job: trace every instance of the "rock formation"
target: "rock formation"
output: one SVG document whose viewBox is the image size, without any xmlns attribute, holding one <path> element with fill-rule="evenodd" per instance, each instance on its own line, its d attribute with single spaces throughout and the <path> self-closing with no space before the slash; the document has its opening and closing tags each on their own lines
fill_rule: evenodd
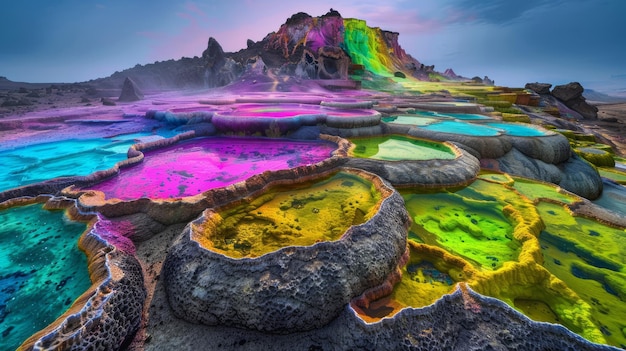
<svg viewBox="0 0 626 351">
<path fill-rule="evenodd" d="M 553 106 L 554 110 L 559 110 L 565 117 L 578 119 L 582 118 L 587 119 L 597 119 L 598 108 L 587 103 L 583 95 L 584 89 L 578 82 L 567 83 L 569 84 L 555 86 L 550 93 L 551 84 L 547 83 L 526 83 L 525 88 L 541 95 L 545 105 Z M 569 108 L 576 113 L 567 111 Z"/>
<path fill-rule="evenodd" d="M 221 45 L 212 36 L 208 42 L 207 49 L 203 52 L 201 57 L 204 69 L 204 87 L 211 88 L 223 86 L 228 84 L 235 80 L 243 71 L 241 64 L 236 63 L 230 58 L 226 57 Z"/>
<path fill-rule="evenodd" d="M 444 71 L 443 75 L 449 78 L 455 79 L 460 77 L 454 72 L 455 71 L 451 68 L 449 68 Z"/>
<path fill-rule="evenodd" d="M 550 89 L 552 86 L 552 84 L 535 82 L 536 83 L 526 83 L 525 88 L 533 91 L 538 94 L 550 94 Z"/>
<path fill-rule="evenodd" d="M 581 114 L 585 119 L 597 119 L 597 115 L 598 109 L 594 106 L 588 104 L 583 96 L 584 88 L 577 82 L 572 82 L 564 85 L 555 86 L 552 91 L 551 94 L 558 99 L 564 102 L 565 105 Z"/>
<path fill-rule="evenodd" d="M 123 83 L 122 91 L 118 100 L 122 102 L 129 102 L 138 101 L 143 99 L 143 95 L 132 79 L 127 76 Z"/>
<path fill-rule="evenodd" d="M 398 75 L 402 74 L 426 81 L 433 79 L 432 74 L 438 75 L 433 65 L 425 65 L 406 53 L 399 43 L 399 33 L 370 27 L 362 20 L 342 17 L 340 13 L 332 9 L 327 13 L 316 18 L 302 12 L 294 14 L 275 32 L 270 33 L 260 41 L 247 40 L 245 48 L 233 53 L 224 52 L 220 44 L 213 38 L 209 38 L 208 45 L 200 57 L 184 58 L 137 66 L 88 83 L 107 89 L 118 88 L 127 77 L 131 78 L 137 87 L 145 90 L 150 89 L 211 88 L 224 86 L 233 82 L 243 73 L 249 60 L 260 57 L 268 68 L 274 75 L 283 77 L 292 76 L 308 79 L 349 80 L 349 68 L 354 65 L 361 66 L 370 73 L 386 76 Z M 463 79 L 452 72 L 440 76 L 452 80 Z"/>
<path fill-rule="evenodd" d="M 360 225 L 351 225 L 339 240 L 331 241 L 320 240 L 312 246 L 290 246 L 257 257 L 231 258 L 204 243 L 206 237 L 215 236 L 223 217 L 214 211 L 205 211 L 201 217 L 186 227 L 174 244 L 164 264 L 164 277 L 170 303 L 176 315 L 193 323 L 231 325 L 255 330 L 284 333 L 314 329 L 325 325 L 338 316 L 352 298 L 365 290 L 382 284 L 398 265 L 406 250 L 406 232 L 409 221 L 401 196 L 381 179 L 369 173 L 349 171 L 370 180 L 384 200 L 380 201 L 376 214 Z M 248 208 L 261 200 L 253 198 L 243 200 Z M 280 237 L 283 242 L 291 235 L 287 232 L 272 234 Z M 300 220 L 299 225 L 306 226 L 306 220 Z M 322 174 L 321 180 L 328 175 Z M 302 181 L 301 177 L 295 184 Z"/>
</svg>

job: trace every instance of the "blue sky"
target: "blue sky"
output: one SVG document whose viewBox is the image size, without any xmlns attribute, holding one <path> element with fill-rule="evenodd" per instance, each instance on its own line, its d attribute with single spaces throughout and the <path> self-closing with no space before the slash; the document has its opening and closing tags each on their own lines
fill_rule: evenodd
<svg viewBox="0 0 626 351">
<path fill-rule="evenodd" d="M 309 2 L 268 0 L 190 1 L 146 0 L 21 0 L 5 4 L 0 14 L 0 75 L 15 81 L 42 82 L 76 82 L 106 76 L 134 65 L 201 55 L 210 36 L 216 37 L 226 51 L 236 51 L 245 47 L 247 39 L 260 40 L 267 34 L 278 29 L 292 14 L 302 11 L 314 16 L 322 15 L 332 7 L 346 17 L 365 19 L 369 25 L 400 33 L 400 43 L 406 51 L 420 61 L 441 71 L 451 67 L 459 74 L 470 77 L 487 75 L 501 85 L 522 86 L 527 82 L 538 81 L 560 84 L 575 80 L 593 87 L 626 79 L 626 46 L 624 42 L 626 34 L 626 1 L 622 0 L 421 0 L 417 1 L 319 0 Z"/>
</svg>

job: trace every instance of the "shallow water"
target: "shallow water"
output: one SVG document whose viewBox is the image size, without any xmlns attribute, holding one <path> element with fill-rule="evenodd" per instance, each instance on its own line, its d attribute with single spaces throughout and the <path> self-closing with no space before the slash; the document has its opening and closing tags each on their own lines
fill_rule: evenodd
<svg viewBox="0 0 626 351">
<path fill-rule="evenodd" d="M 80 140 L 74 139 L 49 143 L 31 145 L 10 150 L 0 151 L 0 191 L 2 191 L 59 177 L 74 176 L 85 176 L 97 171 L 111 168 L 118 162 L 127 159 L 127 150 L 134 142 L 132 138 L 116 138 L 110 139 L 98 138 Z"/>
<path fill-rule="evenodd" d="M 516 136 L 528 137 L 541 136 L 545 136 L 546 132 L 539 129 L 527 126 L 521 124 L 505 123 L 487 123 L 488 126 L 503 130 L 507 135 Z"/>
<path fill-rule="evenodd" d="M 420 127 L 421 128 L 432 131 L 447 133 L 457 134 L 475 136 L 496 136 L 501 134 L 499 130 L 495 128 L 490 127 L 481 125 L 457 121 L 443 121 L 443 122 Z"/>
<path fill-rule="evenodd" d="M 506 203 L 502 200 L 492 196 L 498 192 L 501 185 L 477 180 L 468 187 L 456 192 L 428 193 L 413 193 L 409 191 L 402 191 L 407 209 L 413 220 L 409 235 L 410 240 L 440 247 L 453 254 L 458 255 L 473 263 L 477 268 L 489 271 L 498 269 L 507 261 L 516 260 L 520 250 L 520 246 L 513 238 L 513 223 L 503 214 L 503 209 Z"/>
<path fill-rule="evenodd" d="M 487 116 L 478 114 L 458 113 L 445 113 L 446 116 L 449 116 L 456 119 L 465 120 L 488 120 L 493 118 Z"/>
<path fill-rule="evenodd" d="M 71 306 L 72 302 L 88 289 L 91 284 L 88 272 L 86 257 L 77 245 L 78 239 L 87 227 L 84 223 L 71 222 L 64 217 L 64 212 L 43 210 L 41 205 L 35 204 L 0 211 L 0 278 L 0 350 L 14 350 L 26 339 L 52 322 Z"/>
<path fill-rule="evenodd" d="M 457 282 L 446 271 L 454 271 L 454 267 L 448 266 L 440 260 L 436 265 L 430 262 L 428 257 L 415 246 L 411 245 L 409 262 L 401 269 L 402 273 L 402 279 L 394 286 L 392 294 L 370 302 L 368 307 L 352 305 L 359 317 L 368 322 L 375 322 L 385 317 L 392 317 L 397 313 L 406 307 L 419 308 L 432 304 L 442 296 L 453 291 Z"/>
<path fill-rule="evenodd" d="M 142 197 L 155 198 L 171 198 L 196 195 L 208 190 L 229 185 L 269 170 L 287 169 L 303 165 L 313 164 L 330 157 L 336 147 L 334 143 L 318 141 L 301 141 L 281 139 L 236 138 L 217 137 L 190 140 L 160 149 L 145 152 L 144 162 L 124 169 L 116 176 L 90 188 L 104 192 L 107 198 L 117 198 L 125 200 L 137 199 Z"/>
<path fill-rule="evenodd" d="M 333 241 L 339 239 L 350 226 L 362 224 L 370 218 L 381 196 L 370 181 L 349 173 L 340 172 L 330 177 L 312 182 L 288 186 L 282 185 L 271 188 L 255 199 L 219 213 L 220 220 L 216 230 L 204 234 L 208 237 L 198 238 L 206 246 L 232 257 L 257 257 L 287 246 L 309 246 L 322 241 Z"/>
<path fill-rule="evenodd" d="M 398 115 L 400 116 L 383 117 L 381 120 L 386 123 L 401 124 L 407 125 L 424 126 L 432 124 L 441 122 L 441 119 L 437 118 L 425 117 L 406 115 Z"/>
<path fill-rule="evenodd" d="M 600 329 L 610 344 L 626 346 L 626 325 L 623 320 L 626 315 L 626 249 L 622 244 L 626 237 L 624 230 L 609 227 L 589 219 L 570 216 L 562 206 L 542 202 L 537 206 L 547 227 L 539 237 L 544 258 L 544 266 L 553 274 L 562 280 L 584 300 L 591 306 L 591 314 L 596 319 L 595 323 Z"/>
<path fill-rule="evenodd" d="M 349 140 L 357 146 L 351 152 L 351 156 L 361 158 L 365 158 L 394 161 L 403 160 L 419 160 L 442 159 L 455 159 L 456 155 L 451 148 L 442 143 L 435 142 L 395 135 L 386 136 L 355 138 Z"/>
<path fill-rule="evenodd" d="M 604 180 L 603 183 L 603 189 L 602 193 L 600 197 L 593 201 L 594 204 L 601 206 L 623 216 L 626 216 L 626 187 L 615 183 Z"/>
<path fill-rule="evenodd" d="M 541 199 L 550 199 L 567 204 L 571 204 L 582 200 L 581 198 L 575 195 L 566 193 L 561 193 L 557 191 L 557 186 L 552 184 L 537 182 L 531 180 L 519 178 L 514 178 L 514 182 L 513 187 L 525 196 L 534 201 Z"/>
</svg>

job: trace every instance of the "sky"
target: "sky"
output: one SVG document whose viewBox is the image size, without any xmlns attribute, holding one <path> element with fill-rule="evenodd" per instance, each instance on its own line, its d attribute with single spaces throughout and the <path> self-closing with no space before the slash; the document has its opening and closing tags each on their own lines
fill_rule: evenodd
<svg viewBox="0 0 626 351">
<path fill-rule="evenodd" d="M 416 0 L 402 1 L 338 0 L 292 1 L 265 0 L 191 1 L 156 0 L 15 0 L 4 5 L 0 15 L 0 75 L 14 81 L 35 82 L 80 82 L 105 76 L 137 65 L 184 57 L 201 56 L 210 36 L 216 38 L 225 51 L 236 51 L 246 47 L 247 38 L 258 41 L 279 28 L 293 13 L 305 12 L 313 16 L 321 16 L 333 8 L 345 18 L 359 18 L 367 21 L 368 25 L 400 33 L 399 42 L 406 52 L 421 62 L 442 72 L 447 68 L 453 68 L 456 73 L 467 77 L 488 76 L 501 86 L 523 87 L 526 82 L 548 82 L 556 85 L 576 81 L 598 90 L 611 85 L 626 88 L 626 19 L 626 0 Z"/>
</svg>

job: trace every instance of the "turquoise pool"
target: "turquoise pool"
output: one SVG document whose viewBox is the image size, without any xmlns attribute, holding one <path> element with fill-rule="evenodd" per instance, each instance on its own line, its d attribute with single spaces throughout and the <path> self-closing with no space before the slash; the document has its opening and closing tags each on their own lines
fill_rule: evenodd
<svg viewBox="0 0 626 351">
<path fill-rule="evenodd" d="M 476 136 L 496 136 L 501 134 L 498 129 L 487 126 L 476 124 L 469 123 L 458 121 L 442 121 L 442 122 L 421 127 L 419 127 L 430 131 L 456 134 Z"/>
<path fill-rule="evenodd" d="M 545 136 L 547 132 L 533 127 L 520 124 L 510 123 L 486 123 L 486 125 L 503 130 L 507 135 L 516 136 L 528 137 L 541 136 Z"/>
<path fill-rule="evenodd" d="M 88 273 L 86 255 L 77 247 L 78 239 L 87 227 L 85 223 L 68 221 L 63 211 L 45 211 L 40 203 L 0 211 L 0 278 L 0 332 L 2 333 L 0 350 L 14 350 L 26 339 L 51 323 L 69 308 L 75 299 L 87 290 L 92 285 Z"/>
</svg>

